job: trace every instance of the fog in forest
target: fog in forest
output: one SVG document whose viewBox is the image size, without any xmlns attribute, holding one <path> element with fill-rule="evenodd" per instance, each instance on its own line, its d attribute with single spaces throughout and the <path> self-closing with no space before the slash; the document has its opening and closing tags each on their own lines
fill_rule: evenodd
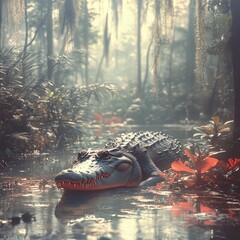
<svg viewBox="0 0 240 240">
<path fill-rule="evenodd" d="M 239 191 L 240 157 L 240 26 L 240 0 L 234 0 L 32 0 L 0 0 L 0 239 L 92 239 L 100 240 L 169 239 L 239 239 L 240 213 Z"/>
<path fill-rule="evenodd" d="M 1 132 L 0 140 L 14 133 L 14 138 L 22 137 L 23 145 L 29 140 L 25 133 L 30 134 L 36 143 L 31 147 L 38 151 L 43 147 L 57 147 L 62 142 L 71 143 L 78 139 L 85 127 L 94 124 L 150 124 L 155 125 L 179 123 L 208 122 L 213 116 L 218 115 L 222 121 L 232 120 L 233 116 L 232 72 L 228 42 L 230 35 L 231 17 L 229 3 L 216 1 L 203 2 L 187 1 L 89 1 L 85 0 L 73 1 L 12 1 L 1 1 L 1 86 L 1 121 L 8 130 Z M 6 146 L 11 152 L 14 147 Z"/>
</svg>

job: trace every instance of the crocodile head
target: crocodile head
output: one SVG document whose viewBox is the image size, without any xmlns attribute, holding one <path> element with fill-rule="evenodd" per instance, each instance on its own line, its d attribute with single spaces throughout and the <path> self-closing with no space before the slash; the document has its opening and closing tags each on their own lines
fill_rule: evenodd
<svg viewBox="0 0 240 240">
<path fill-rule="evenodd" d="M 125 153 L 118 149 L 105 149 L 103 150 L 95 150 L 81 151 L 78 155 L 77 159 L 73 163 L 72 168 L 64 170 L 55 177 L 55 181 L 58 188 L 62 188 L 68 190 L 88 191 L 110 189 L 108 188 L 125 187 L 133 187 L 138 185 L 141 181 L 141 169 L 137 161 L 131 154 Z"/>
</svg>

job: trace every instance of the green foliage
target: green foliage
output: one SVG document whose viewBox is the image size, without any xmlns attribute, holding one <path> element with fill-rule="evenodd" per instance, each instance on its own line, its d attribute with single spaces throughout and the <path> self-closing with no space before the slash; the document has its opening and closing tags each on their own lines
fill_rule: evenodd
<svg viewBox="0 0 240 240">
<path fill-rule="evenodd" d="M 218 12 L 222 13 L 226 14 L 224 13 L 229 13 L 230 9 L 230 1 L 228 0 L 212 0 L 208 1 L 208 10 L 214 13 Z"/>
<path fill-rule="evenodd" d="M 220 55 L 227 54 L 228 48 L 228 43 L 230 34 L 231 18 L 229 14 L 222 14 L 218 13 L 216 14 L 209 14 L 207 18 L 206 26 L 206 34 L 208 38 L 209 43 L 207 44 L 209 45 L 206 50 L 210 55 Z"/>
<path fill-rule="evenodd" d="M 28 53 L 23 60 L 12 47 L 0 52 L 0 147 L 0 152 L 12 157 L 16 154 L 30 152 L 34 150 L 61 149 L 69 146 L 79 140 L 83 132 L 83 126 L 87 116 L 86 115 L 90 105 L 104 102 L 104 100 L 110 97 L 115 93 L 115 89 L 113 85 L 101 84 L 89 85 L 88 87 L 80 86 L 76 86 L 69 88 L 64 86 L 56 88 L 53 83 L 46 81 L 44 76 L 44 71 L 39 75 L 40 68 L 38 59 L 36 54 Z"/>
<path fill-rule="evenodd" d="M 75 25 L 75 16 L 76 18 L 75 7 L 76 7 L 75 5 L 76 1 L 72 0 L 65 0 L 64 3 L 63 10 L 62 8 L 63 15 L 61 20 L 61 16 L 60 15 L 61 23 L 61 32 L 63 35 L 65 28 L 67 32 L 68 31 L 71 30 L 69 31 L 73 32 Z"/>
<path fill-rule="evenodd" d="M 232 129 L 233 121 L 228 121 L 224 123 L 221 122 L 219 117 L 218 116 L 214 116 L 210 122 L 206 125 L 200 127 L 196 127 L 194 128 L 198 133 L 194 133 L 194 137 L 199 137 L 202 139 L 207 141 L 210 146 L 211 147 L 215 148 L 217 150 L 223 150 L 221 149 L 228 150 L 232 145 L 232 140 L 231 142 L 232 136 Z"/>
</svg>

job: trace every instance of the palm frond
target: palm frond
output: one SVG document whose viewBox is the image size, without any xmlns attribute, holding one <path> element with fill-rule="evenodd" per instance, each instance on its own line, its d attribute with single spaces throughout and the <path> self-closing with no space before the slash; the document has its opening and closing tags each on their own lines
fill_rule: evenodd
<svg viewBox="0 0 240 240">
<path fill-rule="evenodd" d="M 73 32 L 75 25 L 75 19 L 76 15 L 75 11 L 76 7 L 75 4 L 75 0 L 65 0 L 63 5 L 62 14 L 60 14 L 60 19 L 61 31 L 62 35 L 66 29 L 67 33 L 68 31 Z"/>
<path fill-rule="evenodd" d="M 87 101 L 88 103 L 92 103 L 96 102 L 99 103 L 103 103 L 104 101 L 105 100 L 112 97 L 116 94 L 116 89 L 115 85 L 111 84 L 90 84 L 92 85 L 80 87 L 78 90 L 80 95 L 83 100 L 83 101 Z"/>
</svg>

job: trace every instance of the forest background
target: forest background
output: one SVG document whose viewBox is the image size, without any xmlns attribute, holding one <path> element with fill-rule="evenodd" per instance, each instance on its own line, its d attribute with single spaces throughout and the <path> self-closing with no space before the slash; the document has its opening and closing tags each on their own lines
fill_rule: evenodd
<svg viewBox="0 0 240 240">
<path fill-rule="evenodd" d="M 239 156 L 240 149 L 239 144 L 240 114 L 237 106 L 240 99 L 240 76 L 239 72 L 240 58 L 239 48 L 240 36 L 239 18 L 240 4 L 238 0 L 173 0 L 135 1 L 107 0 L 102 1 L 80 0 L 0 0 L 0 156 L 14 158 L 24 153 L 36 153 L 56 149 L 64 149 L 82 139 L 83 129 L 92 123 L 103 124 L 160 124 L 197 121 L 208 121 L 214 115 L 219 115 L 222 121 L 234 120 L 232 139 L 235 155 Z M 102 102 L 101 107 L 95 105 Z"/>
</svg>

